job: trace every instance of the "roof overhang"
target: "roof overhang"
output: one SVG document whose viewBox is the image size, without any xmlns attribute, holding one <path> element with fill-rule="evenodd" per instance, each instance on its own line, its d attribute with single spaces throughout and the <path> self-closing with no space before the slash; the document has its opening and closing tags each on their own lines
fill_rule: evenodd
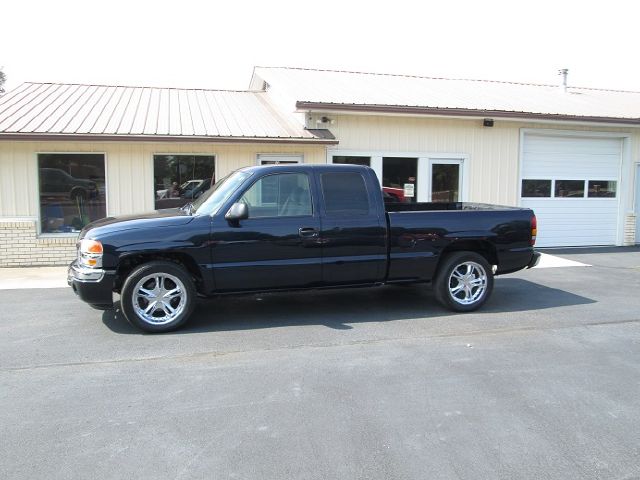
<svg viewBox="0 0 640 480">
<path fill-rule="evenodd" d="M 611 126 L 640 126 L 640 118 L 627 118 L 554 114 L 492 110 L 481 110 L 457 108 L 426 107 L 361 104 L 326 103 L 322 102 L 300 101 L 295 103 L 298 110 L 309 111 L 322 111 L 338 113 L 383 114 L 391 114 L 421 116 L 439 116 L 465 118 L 482 118 L 486 117 L 525 121 L 530 120 L 559 122 L 611 124 Z"/>
<path fill-rule="evenodd" d="M 0 140 L 13 141 L 79 141 L 102 142 L 147 142 L 151 143 L 158 142 L 203 143 L 248 143 L 271 144 L 320 145 L 334 145 L 340 143 L 331 134 L 316 138 L 278 137 L 227 137 L 193 136 L 149 135 L 102 135 L 80 134 L 58 134 L 18 133 L 0 133 Z"/>
</svg>

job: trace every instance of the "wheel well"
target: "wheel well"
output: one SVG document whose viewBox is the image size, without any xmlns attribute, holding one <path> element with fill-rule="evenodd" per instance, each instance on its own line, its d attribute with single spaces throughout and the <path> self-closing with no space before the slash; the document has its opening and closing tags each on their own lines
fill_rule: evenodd
<svg viewBox="0 0 640 480">
<path fill-rule="evenodd" d="M 121 260 L 116 270 L 116 281 L 114 290 L 119 293 L 125 280 L 131 271 L 139 265 L 158 260 L 173 262 L 183 267 L 191 276 L 197 291 L 202 291 L 203 279 L 199 268 L 193 258 L 183 253 L 171 252 L 156 253 L 139 254 L 128 256 Z"/>
<path fill-rule="evenodd" d="M 483 256 L 490 265 L 498 265 L 497 253 L 495 247 L 490 242 L 482 240 L 459 240 L 461 241 L 456 241 L 444 248 L 440 255 L 440 259 L 438 263 L 438 269 L 442 261 L 445 257 L 451 253 L 461 251 L 469 251 L 477 253 Z"/>
</svg>

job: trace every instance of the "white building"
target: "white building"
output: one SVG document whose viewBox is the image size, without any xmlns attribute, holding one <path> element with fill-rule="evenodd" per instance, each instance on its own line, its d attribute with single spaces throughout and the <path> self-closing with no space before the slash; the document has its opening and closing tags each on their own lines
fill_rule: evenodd
<svg viewBox="0 0 640 480">
<path fill-rule="evenodd" d="M 539 222 L 538 246 L 630 245 L 640 239 L 636 214 L 640 207 L 640 93 L 488 81 L 458 80 L 301 69 L 256 67 L 248 91 L 185 90 L 138 87 L 27 83 L 0 97 L 0 266 L 67 263 L 73 256 L 77 231 L 89 221 L 99 217 L 132 213 L 168 206 L 165 198 L 173 183 L 220 178 L 240 166 L 274 162 L 353 162 L 371 165 L 388 193 L 404 201 L 469 201 L 533 207 Z"/>
</svg>

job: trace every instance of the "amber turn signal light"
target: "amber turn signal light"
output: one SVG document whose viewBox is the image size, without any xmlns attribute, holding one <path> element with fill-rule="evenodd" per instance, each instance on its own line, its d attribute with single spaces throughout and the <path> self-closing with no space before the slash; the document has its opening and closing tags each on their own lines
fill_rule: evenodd
<svg viewBox="0 0 640 480">
<path fill-rule="evenodd" d="M 96 240 L 84 239 L 81 244 L 81 253 L 102 254 L 103 252 L 103 248 L 102 243 Z"/>
</svg>

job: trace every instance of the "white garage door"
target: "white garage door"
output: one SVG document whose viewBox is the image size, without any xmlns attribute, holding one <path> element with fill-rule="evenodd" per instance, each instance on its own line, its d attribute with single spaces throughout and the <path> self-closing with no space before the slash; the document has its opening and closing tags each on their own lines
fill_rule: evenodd
<svg viewBox="0 0 640 480">
<path fill-rule="evenodd" d="M 538 222 L 537 246 L 567 246 L 612 245 L 616 244 L 618 217 L 619 174 L 622 155 L 622 140 L 618 138 L 594 138 L 524 134 L 521 182 L 521 206 L 534 209 Z"/>
</svg>

